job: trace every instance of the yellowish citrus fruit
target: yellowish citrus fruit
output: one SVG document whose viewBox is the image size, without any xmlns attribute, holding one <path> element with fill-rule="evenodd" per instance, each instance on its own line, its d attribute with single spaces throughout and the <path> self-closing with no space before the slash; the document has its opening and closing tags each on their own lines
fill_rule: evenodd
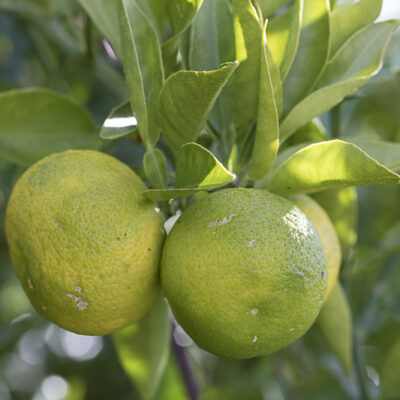
<svg viewBox="0 0 400 400">
<path fill-rule="evenodd" d="M 323 303 L 326 289 L 326 257 L 321 240 L 315 228 L 306 217 L 292 202 L 263 190 L 241 188 L 221 190 L 193 204 L 185 210 L 172 229 L 166 240 L 163 252 L 161 271 L 162 286 L 176 319 L 199 346 L 212 353 L 231 358 L 249 358 L 273 352 L 291 343 L 305 333 L 314 321 Z"/>
<path fill-rule="evenodd" d="M 144 183 L 124 164 L 112 157 L 96 151 L 81 151 L 77 150 L 50 155 L 29 168 L 20 178 L 14 188 L 8 205 L 6 217 L 6 232 L 12 260 L 19 280 L 36 310 L 61 327 L 81 334 L 96 335 L 108 334 L 133 322 L 146 312 L 159 288 L 158 273 L 159 261 L 163 239 L 163 221 L 153 202 L 148 201 L 142 197 L 141 192 L 146 189 Z"/>
<path fill-rule="evenodd" d="M 328 277 L 326 297 L 327 298 L 338 278 L 341 264 L 341 249 L 338 237 L 335 229 L 329 217 L 325 211 L 316 201 L 305 195 L 297 195 L 290 197 L 290 200 L 296 204 L 306 215 L 308 218 L 314 225 L 319 233 L 326 252 L 328 263 Z"/>
</svg>

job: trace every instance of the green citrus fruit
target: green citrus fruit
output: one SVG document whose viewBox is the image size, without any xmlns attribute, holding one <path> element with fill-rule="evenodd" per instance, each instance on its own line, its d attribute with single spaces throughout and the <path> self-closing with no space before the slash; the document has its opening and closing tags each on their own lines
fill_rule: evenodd
<svg viewBox="0 0 400 400">
<path fill-rule="evenodd" d="M 305 214 L 314 225 L 320 235 L 327 256 L 328 264 L 328 276 L 326 298 L 328 297 L 338 278 L 341 262 L 341 249 L 338 237 L 335 229 L 329 217 L 325 211 L 316 201 L 305 195 L 298 195 L 290 197 L 290 200 L 296 204 Z"/>
<path fill-rule="evenodd" d="M 6 217 L 6 232 L 11 256 L 18 278 L 36 310 L 61 327 L 81 334 L 100 335 L 112 332 L 133 322 L 147 311 L 159 287 L 158 276 L 159 261 L 164 234 L 162 219 L 154 203 L 143 198 L 141 192 L 146 189 L 144 183 L 125 165 L 112 157 L 96 151 L 82 151 L 76 150 L 50 155 L 29 168 L 20 178 L 14 188 L 8 205 Z"/>
<path fill-rule="evenodd" d="M 321 240 L 314 226 L 292 202 L 263 190 L 249 189 L 227 189 L 216 192 L 188 207 L 177 221 L 166 240 L 163 252 L 161 272 L 162 285 L 173 312 L 178 321 L 199 346 L 212 353 L 231 358 L 248 358 L 273 352 L 289 344 L 305 333 L 314 321 L 323 303 L 326 289 L 326 257 Z"/>
</svg>

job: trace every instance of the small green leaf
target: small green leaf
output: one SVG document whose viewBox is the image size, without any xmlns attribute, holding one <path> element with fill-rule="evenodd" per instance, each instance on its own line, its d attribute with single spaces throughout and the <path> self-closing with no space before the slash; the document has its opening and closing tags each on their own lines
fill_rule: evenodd
<svg viewBox="0 0 400 400">
<path fill-rule="evenodd" d="M 400 176 L 380 164 L 356 146 L 339 140 L 333 140 L 313 144 L 298 151 L 281 164 L 274 172 L 268 186 L 270 191 L 283 195 L 299 193 L 311 193 L 326 189 L 350 186 L 389 184 L 400 183 Z"/>
<path fill-rule="evenodd" d="M 274 59 L 280 69 L 281 79 L 284 81 L 289 71 L 295 57 L 299 43 L 301 23 L 303 12 L 303 0 L 296 0 L 293 5 L 286 12 L 279 16 L 272 19 L 268 26 L 267 34 L 268 40 L 268 44 L 271 50 Z"/>
<path fill-rule="evenodd" d="M 179 71 L 169 77 L 165 82 L 160 94 L 158 109 L 158 116 L 163 132 L 165 138 L 171 149 L 175 152 L 184 144 L 195 140 L 203 127 L 210 111 L 222 89 L 238 65 L 236 62 L 226 64 L 219 69 L 214 71 L 201 72 L 193 71 Z"/>
<path fill-rule="evenodd" d="M 396 171 L 400 170 L 400 143 L 390 142 L 375 139 L 359 137 L 351 137 L 349 138 L 345 138 L 345 140 L 356 145 L 371 156 L 373 158 L 391 170 Z"/>
<path fill-rule="evenodd" d="M 0 93 L 0 155 L 12 162 L 25 166 L 29 165 L 49 154 L 70 149 L 97 148 L 101 145 L 98 136 L 98 130 L 92 118 L 85 109 L 68 98 L 55 92 L 43 89 L 26 89 L 22 90 L 14 90 Z"/>
<path fill-rule="evenodd" d="M 187 143 L 181 147 L 177 155 L 176 164 L 176 174 L 175 189 L 165 190 L 145 190 L 144 195 L 148 198 L 154 200 L 167 200 L 177 197 L 195 193 L 202 190 L 211 190 L 225 185 L 231 182 L 236 177 L 231 173 L 217 160 L 213 154 L 203 147 L 195 143 Z"/>
<path fill-rule="evenodd" d="M 152 149 L 145 152 L 143 163 L 145 172 L 148 178 L 152 184 L 154 188 L 158 189 L 162 189 L 167 187 L 167 166 L 166 159 L 164 155 L 160 150 L 156 149 Z"/>
<path fill-rule="evenodd" d="M 135 116 L 133 115 L 131 107 L 129 102 L 126 102 L 114 108 L 104 122 L 100 132 L 100 137 L 105 140 L 114 140 L 122 137 L 129 136 L 137 132 L 137 121 Z"/>
<path fill-rule="evenodd" d="M 355 91 L 380 70 L 387 45 L 398 26 L 399 21 L 388 21 L 370 25 L 354 34 L 327 64 L 312 93 L 294 107 L 282 122 L 280 140 L 284 141 L 298 129 L 315 117 L 330 109 L 344 98 Z"/>
<path fill-rule="evenodd" d="M 117 332 L 113 335 L 118 356 L 125 371 L 143 398 L 149 400 L 154 399 L 158 390 L 167 366 L 170 351 L 171 331 L 171 325 L 168 311 L 168 307 L 161 295 L 154 302 L 150 311 L 135 324 Z"/>
<path fill-rule="evenodd" d="M 382 7 L 382 0 L 361 0 L 353 4 L 347 5 L 342 5 L 334 9 L 331 14 L 331 38 L 330 53 L 332 57 L 344 42 L 353 34 L 364 26 L 374 22 L 379 15 Z"/>
<path fill-rule="evenodd" d="M 345 259 L 349 253 L 350 249 L 356 244 L 357 238 L 358 207 L 357 196 L 357 191 L 352 187 L 346 187 L 348 188 L 330 189 L 316 193 L 312 196 L 325 210 L 329 216 L 334 226 L 338 236 L 342 251 L 343 259 Z"/>
<path fill-rule="evenodd" d="M 275 101 L 267 54 L 266 31 L 267 24 L 265 24 L 263 39 L 261 45 L 260 79 L 259 88 L 257 122 L 253 149 L 248 171 L 248 175 L 250 179 L 255 180 L 260 179 L 267 174 L 274 162 L 276 157 L 279 145 L 279 128 L 278 113 Z"/>
<path fill-rule="evenodd" d="M 296 133 L 289 138 L 285 143 L 285 145 L 292 146 L 303 143 L 311 144 L 312 143 L 327 140 L 327 132 L 324 126 L 319 119 L 315 118 L 315 119 L 305 125 L 296 131 Z"/>
<path fill-rule="evenodd" d="M 309 0 L 304 2 L 302 22 L 297 52 L 283 87 L 284 97 L 284 115 L 288 115 L 286 114 L 307 95 L 315 83 L 325 64 L 328 55 L 329 45 L 329 12 L 327 0 Z"/>
<path fill-rule="evenodd" d="M 233 84 L 235 91 L 234 97 L 232 98 L 233 118 L 235 124 L 241 132 L 245 132 L 255 122 L 258 108 L 258 98 L 254 94 L 259 92 L 260 72 L 260 43 L 262 43 L 262 23 L 259 19 L 257 11 L 250 0 L 233 0 L 232 2 L 234 23 L 235 47 L 236 60 L 241 62 L 233 78 Z"/>
<path fill-rule="evenodd" d="M 120 0 L 78 0 L 81 5 L 92 20 L 96 26 L 112 46 L 116 54 L 120 57 L 122 56 L 122 52 L 118 16 L 120 4 Z"/>
<path fill-rule="evenodd" d="M 131 106 L 135 113 L 137 119 L 139 132 L 146 147 L 152 147 L 157 143 L 159 136 L 159 129 L 157 122 L 156 114 L 158 97 L 163 83 L 164 75 L 162 64 L 160 45 L 154 27 L 138 6 L 136 1 L 122 0 L 122 9 L 120 15 L 120 22 L 124 69 L 129 90 Z"/>
<path fill-rule="evenodd" d="M 351 311 L 345 294 L 339 282 L 337 282 L 333 288 L 321 310 L 316 322 L 324 337 L 328 345 L 337 357 L 348 374 L 351 374 L 353 367 L 353 335 Z"/>
</svg>

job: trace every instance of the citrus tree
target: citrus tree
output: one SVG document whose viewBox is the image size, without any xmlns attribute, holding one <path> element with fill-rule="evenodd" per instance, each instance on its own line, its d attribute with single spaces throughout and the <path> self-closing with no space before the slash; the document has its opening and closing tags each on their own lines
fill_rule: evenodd
<svg viewBox="0 0 400 400">
<path fill-rule="evenodd" d="M 0 397 L 7 399 L 204 399 L 361 399 L 400 399 L 400 323 L 399 294 L 400 168 L 398 20 L 376 22 L 383 0 L 78 0 L 0 0 L 0 220 L 1 224 L 0 317 Z M 84 335 L 97 335 L 98 350 L 83 354 Z"/>
</svg>

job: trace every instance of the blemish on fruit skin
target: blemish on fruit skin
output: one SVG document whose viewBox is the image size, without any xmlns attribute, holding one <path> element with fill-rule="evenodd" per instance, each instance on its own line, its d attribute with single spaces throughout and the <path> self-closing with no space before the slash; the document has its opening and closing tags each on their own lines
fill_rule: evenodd
<svg viewBox="0 0 400 400">
<path fill-rule="evenodd" d="M 30 278 L 28 278 L 27 281 L 29 289 L 32 290 L 34 289 L 34 287 L 32 283 Z"/>
<path fill-rule="evenodd" d="M 115 311 L 117 308 L 116 304 L 115 306 L 114 304 L 111 308 L 113 308 L 111 309 Z"/>
<path fill-rule="evenodd" d="M 259 338 L 255 335 L 252 341 L 252 343 L 256 343 L 258 339 Z"/>
<path fill-rule="evenodd" d="M 210 221 L 208 225 L 208 227 L 212 227 L 224 225 L 229 223 L 232 221 L 233 217 L 237 216 L 236 214 L 232 213 L 228 216 L 230 217 L 223 217 L 221 220 L 217 221 Z"/>
<path fill-rule="evenodd" d="M 70 293 L 66 294 L 67 297 L 73 299 L 76 303 L 77 308 L 82 311 L 86 310 L 88 307 L 88 303 L 83 297 L 79 297 L 74 295 Z"/>
<path fill-rule="evenodd" d="M 292 332 L 296 329 L 294 328 L 290 328 L 289 331 Z"/>
<path fill-rule="evenodd" d="M 251 314 L 253 315 L 257 315 L 259 310 L 256 308 L 255 308 L 251 310 Z"/>
<path fill-rule="evenodd" d="M 42 310 L 45 311 L 47 310 L 47 307 L 46 306 L 42 306 Z"/>
<path fill-rule="evenodd" d="M 82 292 L 82 288 L 79 286 L 77 286 L 74 288 L 75 292 L 79 293 Z"/>
<path fill-rule="evenodd" d="M 251 247 L 253 247 L 254 243 L 255 243 L 255 239 L 253 239 L 254 240 L 250 240 L 248 243 L 248 246 Z"/>
</svg>

